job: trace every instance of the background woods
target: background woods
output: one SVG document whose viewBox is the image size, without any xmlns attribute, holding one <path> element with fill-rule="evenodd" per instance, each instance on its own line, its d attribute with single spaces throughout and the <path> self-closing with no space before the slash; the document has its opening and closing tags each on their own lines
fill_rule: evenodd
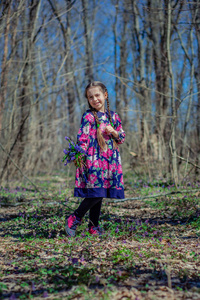
<svg viewBox="0 0 200 300">
<path fill-rule="evenodd" d="M 84 89 L 89 80 L 100 80 L 107 85 L 111 107 L 120 114 L 127 134 L 126 142 L 122 148 L 124 167 L 127 170 L 133 167 L 141 174 L 147 173 L 149 177 L 156 176 L 173 179 L 176 183 L 189 174 L 195 177 L 199 176 L 200 154 L 200 1 L 188 1 L 150 0 L 146 1 L 126 0 L 94 1 L 84 0 L 80 1 L 62 0 L 3 0 L 0 4 L 0 162 L 0 178 L 4 179 L 20 175 L 13 163 L 30 176 L 41 172 L 49 172 L 62 168 L 62 151 L 66 146 L 65 135 L 75 139 L 82 113 L 87 107 L 87 102 L 84 97 Z M 134 157 L 129 152 L 133 152 L 138 156 Z"/>
</svg>

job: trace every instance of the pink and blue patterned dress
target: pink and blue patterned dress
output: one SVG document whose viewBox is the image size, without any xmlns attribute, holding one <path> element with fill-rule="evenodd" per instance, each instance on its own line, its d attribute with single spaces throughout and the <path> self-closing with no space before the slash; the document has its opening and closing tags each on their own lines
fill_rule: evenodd
<svg viewBox="0 0 200 300">
<path fill-rule="evenodd" d="M 82 116 L 81 125 L 77 137 L 77 141 L 79 145 L 86 153 L 85 160 L 85 168 L 77 168 L 76 173 L 74 196 L 84 198 L 93 198 L 98 197 L 124 199 L 124 186 L 121 159 L 118 146 L 115 150 L 113 144 L 113 140 L 110 134 L 105 133 L 105 127 L 110 124 L 108 112 L 103 113 L 97 111 L 97 115 L 101 124 L 99 125 L 107 145 L 107 149 L 103 151 L 98 144 L 97 137 L 97 125 L 94 116 L 89 108 Z M 111 114 L 115 130 L 119 132 L 119 138 L 115 139 L 118 144 L 122 144 L 125 139 L 125 133 L 122 128 L 121 121 L 117 113 L 111 111 Z"/>
</svg>

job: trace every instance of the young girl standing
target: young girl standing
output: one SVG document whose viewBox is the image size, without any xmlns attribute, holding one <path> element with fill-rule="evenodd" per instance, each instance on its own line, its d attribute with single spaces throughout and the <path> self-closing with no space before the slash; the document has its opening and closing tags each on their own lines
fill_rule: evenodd
<svg viewBox="0 0 200 300">
<path fill-rule="evenodd" d="M 108 92 L 104 84 L 95 80 L 89 84 L 85 90 L 85 96 L 88 101 L 89 109 L 83 114 L 80 127 L 77 138 L 79 146 L 85 151 L 86 155 L 84 163 L 86 167 L 82 168 L 77 167 L 76 174 L 74 197 L 83 197 L 84 199 L 76 210 L 66 220 L 66 233 L 70 236 L 75 236 L 76 229 L 84 215 L 89 211 L 89 233 L 101 235 L 99 224 L 98 226 L 102 200 L 104 198 L 111 198 L 124 199 L 124 188 L 121 161 L 118 145 L 123 143 L 125 139 L 125 133 L 122 128 L 121 121 L 117 113 L 110 111 L 108 96 Z M 107 103 L 107 110 L 105 107 L 105 100 Z"/>
</svg>

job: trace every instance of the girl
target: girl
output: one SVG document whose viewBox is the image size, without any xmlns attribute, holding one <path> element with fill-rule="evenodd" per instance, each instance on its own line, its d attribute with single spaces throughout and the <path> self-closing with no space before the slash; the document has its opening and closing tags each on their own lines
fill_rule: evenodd
<svg viewBox="0 0 200 300">
<path fill-rule="evenodd" d="M 66 233 L 70 236 L 75 236 L 76 229 L 84 215 L 89 211 L 89 233 L 101 235 L 100 229 L 98 225 L 102 201 L 103 198 L 113 198 L 124 199 L 124 190 L 122 168 L 118 145 L 123 143 L 125 139 L 125 133 L 122 128 L 121 121 L 117 113 L 110 111 L 107 89 L 103 83 L 96 81 L 89 83 L 85 90 L 85 96 L 88 101 L 89 109 L 83 114 L 80 127 L 77 138 L 79 144 L 86 153 L 85 161 L 84 161 L 86 168 L 77 168 L 76 175 L 74 196 L 85 198 L 77 209 L 66 220 Z M 105 109 L 105 99 L 107 102 L 107 109 Z"/>
</svg>

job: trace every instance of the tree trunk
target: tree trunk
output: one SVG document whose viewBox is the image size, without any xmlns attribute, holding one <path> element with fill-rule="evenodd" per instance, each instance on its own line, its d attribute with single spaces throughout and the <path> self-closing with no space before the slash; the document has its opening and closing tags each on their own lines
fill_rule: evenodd
<svg viewBox="0 0 200 300">
<path fill-rule="evenodd" d="M 138 85 L 137 91 L 139 95 L 140 106 L 141 114 L 141 127 L 140 125 L 141 131 L 140 142 L 141 144 L 142 156 L 144 160 L 148 160 L 149 154 L 149 128 L 148 120 L 149 118 L 148 106 L 148 102 L 150 98 L 147 87 L 147 81 L 145 78 L 145 50 L 148 51 L 146 44 L 146 43 L 142 37 L 142 34 L 140 26 L 139 15 L 139 10 L 136 4 L 136 1 L 132 1 L 132 10 L 134 18 L 133 19 L 133 30 L 135 37 L 136 48 L 138 49 L 138 54 L 139 70 L 135 71 L 136 75 L 135 81 L 137 81 L 137 87 Z"/>
<path fill-rule="evenodd" d="M 91 27 L 89 22 L 88 5 L 89 4 L 88 0 L 82 0 L 83 14 L 84 33 L 85 43 L 86 64 L 86 69 L 85 74 L 88 81 L 89 82 L 93 81 L 94 80 L 93 69 L 93 55 L 92 50 L 91 31 Z"/>
<path fill-rule="evenodd" d="M 172 123 L 171 142 L 171 149 L 172 161 L 173 173 L 173 177 L 176 187 L 178 183 L 178 179 L 177 160 L 176 140 L 177 139 L 175 139 L 176 125 L 176 108 L 175 101 L 174 82 L 174 77 L 172 68 L 171 53 L 170 47 L 171 41 L 170 36 L 171 38 L 171 0 L 167 0 L 168 2 L 167 12 L 168 16 L 167 23 L 167 43 L 166 41 L 167 47 L 168 60 L 169 68 L 169 72 L 171 84 L 171 103 L 172 119 Z"/>
<path fill-rule="evenodd" d="M 25 145 L 27 141 L 29 128 L 28 123 L 28 119 L 30 114 L 31 102 L 32 79 L 31 77 L 32 71 L 31 72 L 33 55 L 32 51 L 35 42 L 37 33 L 36 32 L 36 26 L 38 19 L 39 12 L 40 8 L 41 0 L 31 0 L 29 14 L 29 19 L 24 21 L 24 30 L 26 27 L 26 21 L 28 21 L 27 31 L 24 36 L 24 51 L 25 55 L 24 58 L 25 62 L 22 76 L 21 87 L 20 86 L 21 91 L 19 95 L 20 117 L 21 118 L 19 126 L 22 128 L 19 134 L 18 153 L 18 163 L 19 165 L 25 149 Z M 26 163 L 23 161 L 23 165 Z"/>
<path fill-rule="evenodd" d="M 121 118 L 120 100 L 119 93 L 119 85 L 118 70 L 117 59 L 118 55 L 117 50 L 118 45 L 117 40 L 117 29 L 118 11 L 119 2 L 120 1 L 116 0 L 115 7 L 115 14 L 113 26 L 113 30 L 114 46 L 114 61 L 115 79 L 115 103 L 116 109 L 118 112 Z"/>
<path fill-rule="evenodd" d="M 200 163 L 200 36 L 199 32 L 200 14 L 200 9 L 198 3 L 194 3 L 191 8 L 192 8 L 193 15 L 194 19 L 197 41 L 197 54 L 198 52 L 197 59 L 197 63 L 198 61 L 195 71 L 195 77 L 197 85 L 197 95 L 196 122 L 196 133 L 197 137 L 196 144 L 196 165 L 199 165 Z M 197 168 L 195 168 L 195 173 L 198 179 L 199 172 L 199 169 Z"/>
<path fill-rule="evenodd" d="M 8 67 L 7 59 L 8 51 L 8 43 L 10 24 L 10 18 L 12 1 L 6 1 L 3 15 L 6 15 L 6 23 L 4 33 L 4 42 L 3 59 L 1 68 L 2 70 L 1 74 L 1 78 L 0 83 L 1 81 L 0 88 L 0 136 L 2 139 L 4 135 L 3 124 L 3 116 L 5 103 L 6 99 L 7 87 Z"/>
<path fill-rule="evenodd" d="M 121 35 L 120 50 L 120 58 L 119 75 L 121 79 L 119 85 L 119 98 L 117 104 L 116 110 L 121 114 L 122 119 L 125 130 L 127 129 L 128 125 L 127 111 L 128 107 L 128 101 L 127 96 L 126 85 L 124 84 L 124 80 L 127 76 L 126 72 L 127 66 L 127 21 L 126 6 L 123 13 L 123 22 Z M 121 111 L 123 106 L 123 112 Z M 126 0 L 125 3 L 126 5 Z"/>
<path fill-rule="evenodd" d="M 67 12 L 66 16 L 67 20 L 66 21 L 66 31 L 65 38 L 66 46 L 66 50 L 65 54 L 68 55 L 68 56 L 65 63 L 66 76 L 67 82 L 67 88 L 68 104 L 69 124 L 69 133 L 71 134 L 73 131 L 75 124 L 75 109 L 76 97 L 75 92 L 74 75 L 73 77 L 74 72 L 72 70 L 74 69 L 73 58 L 73 53 L 71 49 L 72 44 L 71 35 L 71 9 L 72 1 L 70 0 L 66 0 L 66 4 Z"/>
</svg>

